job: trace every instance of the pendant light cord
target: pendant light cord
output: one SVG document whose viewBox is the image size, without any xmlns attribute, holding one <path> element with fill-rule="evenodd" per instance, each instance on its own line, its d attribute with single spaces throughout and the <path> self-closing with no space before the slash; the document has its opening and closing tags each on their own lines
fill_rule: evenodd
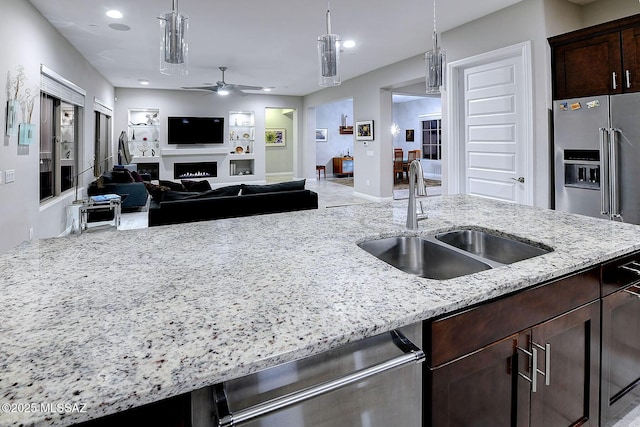
<svg viewBox="0 0 640 427">
<path fill-rule="evenodd" d="M 331 26 L 330 7 L 330 1 L 328 1 L 327 4 L 327 13 L 326 18 L 327 30 L 327 34 L 331 34 Z"/>
</svg>

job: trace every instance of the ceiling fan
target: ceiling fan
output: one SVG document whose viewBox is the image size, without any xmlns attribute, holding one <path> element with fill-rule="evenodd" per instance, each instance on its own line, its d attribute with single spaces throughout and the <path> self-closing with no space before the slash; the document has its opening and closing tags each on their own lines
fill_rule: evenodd
<svg viewBox="0 0 640 427">
<path fill-rule="evenodd" d="M 204 90 L 218 93 L 220 95 L 227 95 L 230 93 L 238 93 L 242 95 L 246 95 L 245 90 L 251 90 L 255 91 L 264 89 L 260 86 L 255 86 L 234 84 L 226 83 L 224 76 L 227 67 L 218 67 L 222 72 L 222 80 L 218 81 L 215 85 L 196 87 L 182 87 L 183 89 Z"/>
</svg>

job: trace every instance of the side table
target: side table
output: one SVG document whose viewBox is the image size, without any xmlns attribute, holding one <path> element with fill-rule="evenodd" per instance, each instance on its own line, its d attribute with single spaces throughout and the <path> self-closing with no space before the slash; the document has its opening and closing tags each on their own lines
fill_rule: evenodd
<svg viewBox="0 0 640 427">
<path fill-rule="evenodd" d="M 83 200 L 82 204 L 80 207 L 80 224 L 79 229 L 80 233 L 88 229 L 88 216 L 89 212 L 96 212 L 113 211 L 114 215 L 112 225 L 117 228 L 120 226 L 121 214 L 121 200 L 120 196 L 113 194 L 106 194 L 104 195 L 92 196 L 87 200 Z"/>
</svg>

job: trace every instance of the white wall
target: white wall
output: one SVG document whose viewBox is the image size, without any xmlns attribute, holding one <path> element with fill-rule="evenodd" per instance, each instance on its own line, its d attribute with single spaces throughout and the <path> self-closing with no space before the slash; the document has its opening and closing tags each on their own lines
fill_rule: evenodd
<svg viewBox="0 0 640 427">
<path fill-rule="evenodd" d="M 640 13 L 640 2 L 633 0 L 599 0 L 592 3 L 585 5 L 582 10 L 582 26 L 587 27 Z"/>
<path fill-rule="evenodd" d="M 254 177 L 250 178 L 259 181 L 264 181 L 266 172 L 266 151 L 264 141 L 266 122 L 266 107 L 300 110 L 302 106 L 302 99 L 298 97 L 270 95 L 254 95 L 221 97 L 217 95 L 199 91 L 166 90 L 117 88 L 115 93 L 117 98 L 115 120 L 115 133 L 118 137 L 120 132 L 127 129 L 128 110 L 133 108 L 142 109 L 148 108 L 159 109 L 160 128 L 159 149 L 176 149 L 176 145 L 170 145 L 166 143 L 167 117 L 172 116 L 206 116 L 225 117 L 225 129 L 228 129 L 229 111 L 255 112 L 255 139 L 254 144 L 255 166 Z M 182 159 L 172 156 L 163 156 L 159 159 L 161 179 L 173 179 L 173 161 L 208 161 L 201 155 L 196 155 L 191 158 Z M 228 168 L 229 156 L 217 156 L 213 161 L 222 161 L 218 165 L 219 177 L 208 179 L 213 184 L 222 184 L 229 182 L 221 172 L 221 168 Z M 302 138 L 296 133 L 300 131 L 294 126 L 287 135 L 287 143 L 290 149 L 295 151 L 294 144 Z"/>
<path fill-rule="evenodd" d="M 87 94 L 84 118 L 81 124 L 84 146 L 81 155 L 81 166 L 92 162 L 94 129 L 93 101 L 95 97 L 113 106 L 114 88 L 25 0 L 3 0 L 0 18 L 0 39 L 4 40 L 0 57 L 0 75 L 4 84 L 8 72 L 15 78 L 17 65 L 23 66 L 27 77 L 26 88 L 39 88 L 40 76 L 40 65 L 43 64 L 85 90 Z M 66 227 L 66 207 L 73 199 L 73 191 L 66 192 L 63 196 L 41 206 L 39 202 L 39 148 L 37 142 L 30 146 L 17 146 L 17 136 L 4 137 L 7 95 L 3 89 L 0 93 L 1 116 L 0 127 L 2 134 L 0 149 L 0 171 L 15 169 L 16 181 L 9 184 L 4 184 L 4 175 L 0 188 L 0 254 L 29 238 L 31 228 L 35 237 L 58 236 Z M 31 123 L 38 125 L 40 119 L 38 102 L 36 102 Z M 84 175 L 82 182 L 86 184 L 92 177 Z M 19 113 L 19 121 L 23 120 Z"/>
</svg>

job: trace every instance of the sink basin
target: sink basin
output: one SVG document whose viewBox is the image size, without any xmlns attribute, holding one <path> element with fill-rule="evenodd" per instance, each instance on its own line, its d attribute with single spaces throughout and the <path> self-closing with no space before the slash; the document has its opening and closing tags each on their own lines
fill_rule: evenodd
<svg viewBox="0 0 640 427">
<path fill-rule="evenodd" d="M 478 256 L 497 262 L 504 264 L 508 264 L 545 254 L 552 251 L 551 249 L 542 248 L 509 238 L 495 235 L 483 231 L 475 230 L 457 230 L 440 234 L 434 236 L 437 240 Z"/>
<path fill-rule="evenodd" d="M 385 262 L 405 272 L 425 278 L 441 280 L 449 279 L 490 269 L 490 265 L 434 242 L 417 237 L 410 237 L 399 236 L 382 239 L 366 241 L 359 244 L 361 248 Z"/>
</svg>

